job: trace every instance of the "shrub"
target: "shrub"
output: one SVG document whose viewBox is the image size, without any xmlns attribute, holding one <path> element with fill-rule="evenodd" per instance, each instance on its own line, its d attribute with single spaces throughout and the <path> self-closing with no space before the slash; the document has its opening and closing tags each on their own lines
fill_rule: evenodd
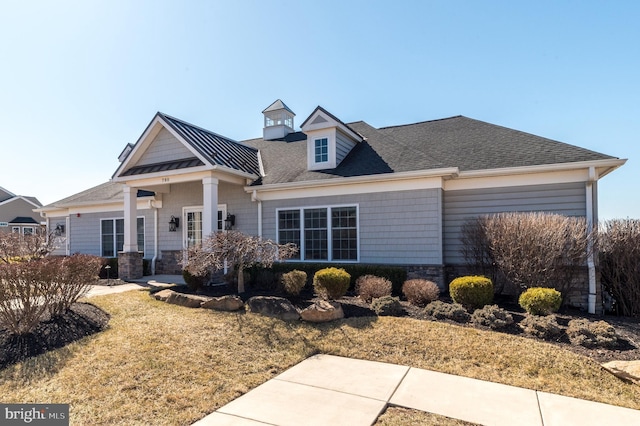
<svg viewBox="0 0 640 426">
<path fill-rule="evenodd" d="M 534 315 L 548 315 L 557 312 L 561 306 L 562 300 L 561 293 L 554 289 L 550 288 L 532 287 L 521 294 L 518 301 L 520 306 L 528 313 Z"/>
<path fill-rule="evenodd" d="M 450 284 L 449 289 L 451 297 L 455 302 L 462 305 L 469 310 L 473 309 L 480 308 L 492 302 L 494 293 L 493 289 L 493 285 L 490 279 L 482 276 L 466 276 L 454 279 Z"/>
<path fill-rule="evenodd" d="M 388 279 L 372 275 L 364 275 L 356 279 L 356 293 L 369 304 L 375 298 L 380 298 L 384 296 L 391 296 L 392 292 L 392 283 Z"/>
<path fill-rule="evenodd" d="M 451 304 L 440 301 L 434 301 L 427 305 L 424 310 L 425 314 L 437 319 L 447 319 L 462 323 L 468 322 L 470 318 L 470 315 L 462 305 L 455 303 Z"/>
<path fill-rule="evenodd" d="M 186 285 L 193 291 L 199 291 L 208 283 L 210 278 L 210 274 L 206 273 L 203 275 L 199 275 L 193 274 L 186 269 L 183 269 L 182 275 Z"/>
<path fill-rule="evenodd" d="M 518 324 L 520 328 L 522 328 L 525 333 L 542 339 L 549 340 L 559 337 L 562 333 L 562 329 L 558 324 L 555 315 L 542 316 L 532 315 L 528 315 Z"/>
<path fill-rule="evenodd" d="M 500 329 L 512 324 L 514 321 L 512 315 L 505 310 L 495 305 L 487 305 L 480 309 L 475 310 L 471 317 L 471 322 L 476 325 L 486 326 L 492 329 Z"/>
<path fill-rule="evenodd" d="M 612 295 L 616 302 L 616 307 L 618 314 L 628 316 L 640 316 L 640 219 L 619 219 L 603 222 L 600 227 L 599 238 L 599 253 L 601 280 L 607 291 Z"/>
<path fill-rule="evenodd" d="M 0 264 L 0 321 L 9 333 L 19 335 L 27 334 L 33 331 L 46 313 L 53 317 L 62 314 L 85 293 L 88 288 L 98 277 L 101 261 L 98 257 L 86 255 L 75 255 L 68 257 L 50 257 L 19 262 Z"/>
<path fill-rule="evenodd" d="M 298 296 L 305 285 L 307 280 L 307 276 L 306 272 L 298 270 L 293 270 L 293 271 L 286 273 L 282 275 L 281 280 L 282 285 L 285 292 L 293 296 Z"/>
<path fill-rule="evenodd" d="M 567 329 L 567 334 L 572 344 L 579 345 L 589 348 L 601 347 L 610 348 L 615 348 L 618 344 L 618 337 L 614 327 L 604 321 L 591 322 L 586 319 L 570 320 Z"/>
<path fill-rule="evenodd" d="M 429 303 L 438 299 L 440 292 L 439 287 L 433 282 L 422 279 L 414 279 L 406 281 L 403 285 L 402 292 L 410 304 L 418 306 L 424 306 Z"/>
<path fill-rule="evenodd" d="M 313 281 L 313 285 L 316 293 L 323 299 L 332 300 L 338 299 L 346 294 L 350 284 L 350 275 L 343 269 L 332 267 L 328 268 L 322 269 L 315 273 Z"/>
<path fill-rule="evenodd" d="M 399 316 L 403 314 L 403 309 L 401 304 L 399 298 L 388 295 L 378 298 L 373 299 L 371 306 L 373 310 L 377 315 L 382 316 Z"/>
</svg>

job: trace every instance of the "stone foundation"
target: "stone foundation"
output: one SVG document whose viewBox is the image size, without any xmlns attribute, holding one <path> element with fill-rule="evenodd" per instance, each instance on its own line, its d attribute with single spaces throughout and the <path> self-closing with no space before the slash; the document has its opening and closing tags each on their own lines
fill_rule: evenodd
<svg viewBox="0 0 640 426">
<path fill-rule="evenodd" d="M 445 269 L 444 265 L 410 265 L 404 267 L 407 271 L 407 280 L 412 279 L 425 279 L 433 282 L 437 284 L 441 291 L 446 291 L 447 287 L 445 280 L 445 275 L 444 273 Z"/>
<path fill-rule="evenodd" d="M 182 275 L 182 267 L 180 263 L 182 261 L 183 251 L 181 250 L 161 250 L 161 258 L 156 260 L 156 275 Z"/>
<path fill-rule="evenodd" d="M 118 275 L 121 280 L 131 280 L 143 278 L 143 252 L 118 252 Z"/>
</svg>

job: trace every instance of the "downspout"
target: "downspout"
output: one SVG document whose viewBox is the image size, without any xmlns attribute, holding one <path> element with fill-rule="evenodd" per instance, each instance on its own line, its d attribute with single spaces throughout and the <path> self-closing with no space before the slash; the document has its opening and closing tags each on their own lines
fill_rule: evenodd
<svg viewBox="0 0 640 426">
<path fill-rule="evenodd" d="M 588 314 L 596 314 L 596 298 L 597 294 L 596 277 L 594 254 L 593 240 L 590 238 L 589 242 L 587 263 L 588 269 L 589 290 L 588 301 Z M 587 225 L 589 232 L 595 232 L 594 223 L 594 197 L 593 184 L 597 179 L 595 169 L 594 167 L 589 167 L 589 177 L 586 186 L 586 213 Z"/>
<path fill-rule="evenodd" d="M 149 199 L 149 208 L 153 209 L 154 215 L 154 255 L 151 261 L 151 274 L 155 276 L 156 268 L 156 263 L 158 256 L 158 208 L 154 206 L 153 201 Z"/>
<path fill-rule="evenodd" d="M 258 237 L 262 238 L 262 200 L 257 197 L 257 191 L 253 189 L 251 200 L 258 203 L 257 205 L 258 223 L 257 221 L 258 229 Z"/>
</svg>

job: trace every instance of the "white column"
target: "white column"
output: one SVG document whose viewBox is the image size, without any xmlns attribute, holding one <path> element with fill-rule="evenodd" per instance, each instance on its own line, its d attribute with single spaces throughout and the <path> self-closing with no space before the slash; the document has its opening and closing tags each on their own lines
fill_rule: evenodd
<svg viewBox="0 0 640 426">
<path fill-rule="evenodd" d="M 124 239 L 123 252 L 138 252 L 137 237 L 137 189 L 125 185 L 123 189 L 124 197 Z"/>
<path fill-rule="evenodd" d="M 211 177 L 205 177 L 203 180 L 203 202 L 202 225 L 203 240 L 204 239 L 217 230 L 218 183 L 219 183 L 218 179 Z"/>
</svg>

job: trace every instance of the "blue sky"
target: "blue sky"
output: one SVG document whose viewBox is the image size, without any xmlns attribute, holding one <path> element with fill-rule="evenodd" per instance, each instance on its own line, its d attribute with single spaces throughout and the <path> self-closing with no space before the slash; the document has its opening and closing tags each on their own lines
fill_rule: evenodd
<svg viewBox="0 0 640 426">
<path fill-rule="evenodd" d="M 625 166 L 600 180 L 600 218 L 639 217 L 640 136 L 640 2 L 634 1 L 329 1 L 120 1 L 3 1 L 0 18 L 0 143 L 1 147 L 0 186 L 18 194 L 35 196 L 46 204 L 108 180 L 118 166 L 117 157 L 126 144 L 135 142 L 157 110 L 238 140 L 261 136 L 262 110 L 279 97 L 296 112 L 298 125 L 320 104 L 345 122 L 364 120 L 377 127 L 463 115 L 580 146 L 629 160 Z"/>
</svg>

